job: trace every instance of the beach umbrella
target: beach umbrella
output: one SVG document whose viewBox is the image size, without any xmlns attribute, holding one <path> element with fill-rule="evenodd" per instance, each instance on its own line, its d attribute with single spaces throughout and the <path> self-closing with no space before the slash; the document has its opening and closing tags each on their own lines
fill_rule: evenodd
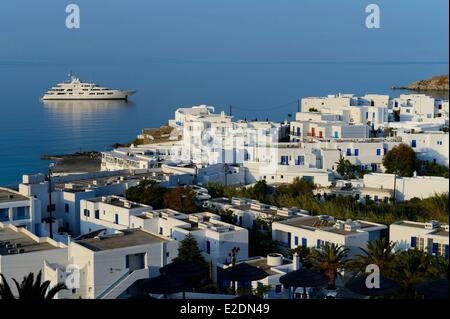
<svg viewBox="0 0 450 319">
<path fill-rule="evenodd" d="M 287 288 L 294 288 L 302 287 L 306 293 L 306 287 L 318 287 L 327 285 L 329 279 L 322 273 L 311 269 L 305 268 L 301 268 L 301 269 L 294 271 L 288 273 L 280 277 L 279 281 Z"/>
<path fill-rule="evenodd" d="M 250 294 L 246 294 L 244 295 L 239 296 L 233 299 L 236 300 L 258 300 L 263 299 L 255 295 Z"/>
<path fill-rule="evenodd" d="M 448 279 L 438 279 L 422 284 L 418 285 L 416 288 L 417 293 L 421 295 L 426 299 L 448 299 L 449 297 L 449 283 Z"/>
<path fill-rule="evenodd" d="M 222 270 L 221 275 L 222 278 L 231 281 L 241 282 L 252 281 L 260 280 L 265 278 L 270 275 L 265 271 L 257 267 L 248 264 L 244 262 L 228 268 Z"/>
<path fill-rule="evenodd" d="M 349 281 L 345 286 L 349 290 L 355 293 L 360 295 L 371 296 L 375 297 L 376 296 L 387 296 L 394 295 L 399 292 L 400 286 L 397 282 L 386 277 L 380 276 L 380 288 L 371 288 L 367 287 L 366 282 L 367 274 L 363 275 L 359 275 Z"/>
<path fill-rule="evenodd" d="M 322 273 L 311 269 L 305 268 L 301 268 L 301 269 L 294 271 L 288 273 L 280 277 L 280 282 L 286 287 L 318 287 L 322 286 L 327 285 L 328 281 L 327 277 Z"/>
<path fill-rule="evenodd" d="M 161 268 L 160 269 L 160 273 L 170 275 L 178 278 L 184 280 L 189 280 L 199 278 L 208 274 L 209 269 L 208 264 L 200 262 L 194 261 L 181 261 L 177 262 L 173 262 Z"/>
<path fill-rule="evenodd" d="M 145 293 L 159 294 L 163 294 L 165 295 L 173 293 L 184 292 L 186 288 L 184 282 L 178 278 L 168 275 L 160 275 L 160 276 L 145 280 L 143 285 Z"/>
</svg>

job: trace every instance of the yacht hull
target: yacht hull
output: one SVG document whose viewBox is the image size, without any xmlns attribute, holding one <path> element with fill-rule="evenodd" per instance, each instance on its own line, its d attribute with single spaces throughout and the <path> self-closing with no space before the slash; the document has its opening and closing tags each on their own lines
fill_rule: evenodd
<svg viewBox="0 0 450 319">
<path fill-rule="evenodd" d="M 109 95 L 102 96 L 94 95 L 96 96 L 92 96 L 86 95 L 88 96 L 75 95 L 71 96 L 65 95 L 57 96 L 59 95 L 44 95 L 41 100 L 126 100 L 136 92 L 134 91 L 123 91 L 125 92 L 116 93 Z"/>
</svg>

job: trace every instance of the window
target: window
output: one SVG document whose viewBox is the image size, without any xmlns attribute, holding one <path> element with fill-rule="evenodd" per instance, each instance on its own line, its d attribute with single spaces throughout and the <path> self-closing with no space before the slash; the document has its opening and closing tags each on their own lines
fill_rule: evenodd
<svg viewBox="0 0 450 319">
<path fill-rule="evenodd" d="M 357 156 L 359 155 L 359 149 L 354 149 L 354 155 Z"/>
<path fill-rule="evenodd" d="M 299 242 L 299 240 L 298 236 L 295 236 L 294 241 L 295 246 L 298 246 Z"/>
<path fill-rule="evenodd" d="M 349 148 L 347 148 L 346 153 L 347 156 L 351 156 L 351 149 Z"/>
<path fill-rule="evenodd" d="M 64 207 L 65 213 L 69 213 L 69 204 L 66 203 Z"/>
<path fill-rule="evenodd" d="M 119 215 L 117 214 L 115 214 L 115 224 L 119 224 Z"/>
<path fill-rule="evenodd" d="M 211 244 L 210 246 L 210 242 L 208 239 L 206 242 L 206 253 L 209 254 L 210 254 Z"/>
<path fill-rule="evenodd" d="M 318 249 L 321 247 L 321 243 L 320 239 L 317 239 L 316 246 L 317 250 Z"/>
<path fill-rule="evenodd" d="M 291 244 L 291 234 L 289 231 L 287 234 L 288 236 L 287 243 L 289 246 L 290 248 Z"/>
<path fill-rule="evenodd" d="M 100 215 L 99 210 L 95 210 L 94 214 L 95 212 L 95 218 L 97 219 L 101 218 L 98 216 Z"/>
<path fill-rule="evenodd" d="M 437 141 L 437 145 L 443 145 L 443 142 L 441 141 Z"/>
<path fill-rule="evenodd" d="M 302 155 L 301 155 L 297 156 L 296 166 L 297 165 L 304 165 L 304 156 Z"/>
<path fill-rule="evenodd" d="M 334 138 L 339 138 L 339 133 L 340 132 L 336 131 L 334 133 Z"/>
<path fill-rule="evenodd" d="M 411 237 L 411 247 L 415 248 L 416 246 L 416 237 Z"/>
<path fill-rule="evenodd" d="M 159 234 L 162 235 L 163 235 L 163 229 L 161 226 L 159 229 Z"/>
<path fill-rule="evenodd" d="M 414 148 L 416 147 L 416 140 L 411 140 L 411 147 Z"/>
<path fill-rule="evenodd" d="M 307 247 L 307 239 L 306 238 L 302 238 L 302 245 L 303 247 Z"/>
<path fill-rule="evenodd" d="M 381 149 L 377 149 L 376 151 L 376 155 L 379 156 L 381 156 Z"/>
<path fill-rule="evenodd" d="M 281 165 L 288 165 L 289 159 L 289 157 L 287 156 L 281 156 Z"/>
<path fill-rule="evenodd" d="M 84 209 L 84 216 L 89 217 L 90 215 L 90 213 L 88 209 Z"/>
</svg>

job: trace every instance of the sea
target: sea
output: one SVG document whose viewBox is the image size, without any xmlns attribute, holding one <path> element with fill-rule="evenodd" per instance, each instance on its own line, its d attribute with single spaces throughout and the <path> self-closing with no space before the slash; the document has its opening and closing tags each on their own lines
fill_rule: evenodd
<svg viewBox="0 0 450 319">
<path fill-rule="evenodd" d="M 300 61 L 284 62 L 270 61 L 254 63 L 250 62 L 159 60 L 130 60 L 122 63 L 104 62 L 53 63 L 49 61 L 0 61 L 0 185 L 13 186 L 20 182 L 23 174 L 45 172 L 49 162 L 40 159 L 43 154 L 55 155 L 72 153 L 78 151 L 102 151 L 111 149 L 111 144 L 131 142 L 144 128 L 158 127 L 174 117 L 174 113 L 177 108 L 203 104 L 214 106 L 217 112 L 224 111 L 228 113 L 231 105 L 232 114 L 236 119 L 284 121 L 298 109 L 297 100 L 304 97 L 319 96 L 338 93 L 352 93 L 360 96 L 368 93 L 389 94 L 392 98 L 406 92 L 389 89 L 394 85 L 405 85 L 417 80 L 448 73 L 448 63 L 414 62 L 409 63 L 391 62 L 304 62 Z M 138 90 L 128 101 L 65 101 L 44 102 L 39 99 L 47 89 L 66 79 L 70 71 L 85 81 L 91 81 L 109 88 Z M 449 99 L 447 94 L 439 97 Z"/>
</svg>

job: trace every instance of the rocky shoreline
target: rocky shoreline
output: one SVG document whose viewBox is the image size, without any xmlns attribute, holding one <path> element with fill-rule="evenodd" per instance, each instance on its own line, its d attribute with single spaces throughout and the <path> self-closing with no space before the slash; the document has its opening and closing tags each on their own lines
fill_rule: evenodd
<svg viewBox="0 0 450 319">
<path fill-rule="evenodd" d="M 435 76 L 430 79 L 416 81 L 406 86 L 392 86 L 391 89 L 396 90 L 396 89 L 400 90 L 423 91 L 449 91 L 449 79 L 448 75 L 442 75 L 438 76 Z"/>
</svg>

